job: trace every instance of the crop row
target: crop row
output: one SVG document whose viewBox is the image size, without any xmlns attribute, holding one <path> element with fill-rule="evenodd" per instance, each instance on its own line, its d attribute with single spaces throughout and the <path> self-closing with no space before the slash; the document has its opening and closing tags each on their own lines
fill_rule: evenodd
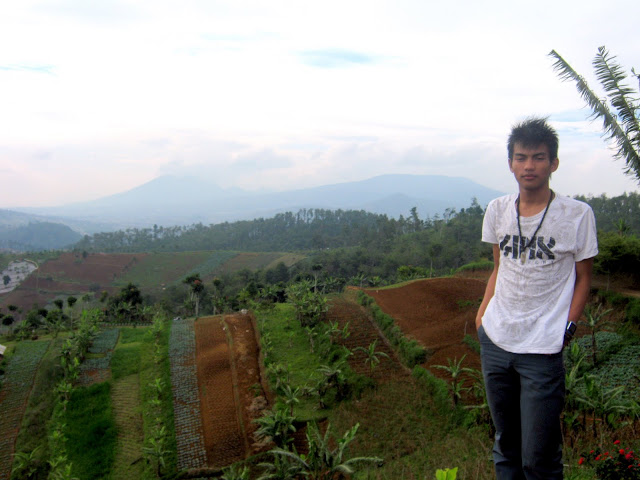
<svg viewBox="0 0 640 480">
<path fill-rule="evenodd" d="M 195 357 L 195 340 L 194 325 L 192 320 L 184 320 L 177 318 L 172 323 L 169 341 L 169 352 L 177 448 L 178 470 L 187 469 L 206 467 L 207 462 L 200 411 L 200 402 L 198 393 L 197 376 Z"/>
<path fill-rule="evenodd" d="M 4 480 L 10 477 L 15 440 L 17 435 L 37 368 L 49 345 L 49 341 L 23 341 L 17 345 L 16 349 L 7 366 L 0 395 L 0 480 Z"/>
</svg>

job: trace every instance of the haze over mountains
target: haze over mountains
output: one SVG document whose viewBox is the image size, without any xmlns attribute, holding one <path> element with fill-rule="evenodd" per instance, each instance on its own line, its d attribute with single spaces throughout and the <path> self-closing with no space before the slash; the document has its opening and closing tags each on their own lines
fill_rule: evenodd
<svg viewBox="0 0 640 480">
<path fill-rule="evenodd" d="M 14 211 L 0 210 L 0 246 L 14 234 L 24 239 L 30 224 L 46 222 L 65 225 L 78 234 L 85 234 L 137 227 L 188 225 L 196 223 L 211 224 L 270 217 L 286 211 L 296 212 L 304 208 L 363 210 L 395 217 L 409 215 L 411 208 L 416 207 L 421 218 L 442 215 L 447 208 L 459 209 L 468 207 L 475 197 L 482 207 L 501 193 L 464 178 L 426 175 L 384 175 L 365 180 L 273 193 L 257 193 L 234 189 L 225 189 L 197 177 L 162 176 L 128 191 L 91 201 L 54 207 L 19 208 Z"/>
</svg>

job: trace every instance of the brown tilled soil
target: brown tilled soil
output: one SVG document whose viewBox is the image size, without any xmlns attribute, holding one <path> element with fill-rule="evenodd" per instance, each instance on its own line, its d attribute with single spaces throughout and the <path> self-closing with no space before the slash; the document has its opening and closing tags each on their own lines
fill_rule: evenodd
<svg viewBox="0 0 640 480">
<path fill-rule="evenodd" d="M 252 420 L 261 416 L 262 410 L 266 405 L 265 397 L 261 395 L 258 359 L 258 348 L 250 317 L 246 315 L 234 315 L 199 318 L 195 324 L 196 350 L 198 383 L 207 461 L 209 467 L 222 467 L 242 459 L 255 452 L 258 447 L 253 447 L 251 439 L 256 427 Z"/>
<path fill-rule="evenodd" d="M 466 354 L 464 366 L 480 369 L 480 357 L 462 342 L 465 332 L 477 339 L 474 322 L 477 309 L 484 293 L 486 282 L 479 279 L 454 277 L 419 280 L 394 289 L 369 289 L 365 292 L 374 298 L 376 302 L 384 312 L 392 316 L 405 334 L 416 339 L 433 353 L 423 366 L 438 376 L 446 378 L 448 374 L 438 369 L 428 368 L 433 365 L 447 365 L 449 359 L 460 358 Z"/>
<path fill-rule="evenodd" d="M 63 253 L 56 259 L 50 260 L 44 263 L 30 275 L 13 291 L 0 297 L 0 306 L 14 304 L 26 312 L 35 304 L 43 306 L 60 294 L 67 295 L 84 293 L 89 292 L 92 284 L 98 285 L 100 291 L 105 290 L 112 293 L 118 289 L 110 284 L 131 266 L 146 256 L 146 253 L 130 254 L 91 254 L 84 258 L 79 253 Z"/>
</svg>

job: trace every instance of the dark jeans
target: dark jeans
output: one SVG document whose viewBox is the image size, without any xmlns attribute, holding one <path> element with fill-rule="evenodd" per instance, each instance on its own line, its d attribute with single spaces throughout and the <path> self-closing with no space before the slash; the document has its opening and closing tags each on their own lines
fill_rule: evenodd
<svg viewBox="0 0 640 480">
<path fill-rule="evenodd" d="M 481 327 L 478 334 L 482 349 L 481 357 L 488 402 L 496 430 L 493 454 L 497 480 L 562 479 L 562 440 L 560 417 L 564 404 L 564 368 L 561 352 L 556 354 L 516 354 L 508 352 L 493 344 Z"/>
</svg>

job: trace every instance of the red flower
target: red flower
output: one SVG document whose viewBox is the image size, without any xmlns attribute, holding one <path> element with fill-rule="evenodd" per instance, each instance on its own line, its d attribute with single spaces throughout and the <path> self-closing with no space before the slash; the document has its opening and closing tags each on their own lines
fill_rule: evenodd
<svg viewBox="0 0 640 480">
<path fill-rule="evenodd" d="M 583 464 L 585 459 L 582 457 L 581 456 L 578 462 L 579 465 L 582 465 Z"/>
<path fill-rule="evenodd" d="M 630 460 L 634 457 L 633 456 L 631 453 L 627 453 L 625 456 L 625 459 Z"/>
<path fill-rule="evenodd" d="M 616 440 L 615 442 L 614 440 L 614 445 L 619 445 L 620 444 L 620 440 Z"/>
<path fill-rule="evenodd" d="M 620 449 L 619 452 L 619 454 L 624 454 L 625 452 L 625 450 L 624 449 Z"/>
<path fill-rule="evenodd" d="M 597 455 L 595 458 L 596 461 L 599 461 L 601 459 L 601 455 Z"/>
<path fill-rule="evenodd" d="M 596 451 L 592 450 L 591 449 L 590 454 L 594 454 L 595 452 Z"/>
</svg>

